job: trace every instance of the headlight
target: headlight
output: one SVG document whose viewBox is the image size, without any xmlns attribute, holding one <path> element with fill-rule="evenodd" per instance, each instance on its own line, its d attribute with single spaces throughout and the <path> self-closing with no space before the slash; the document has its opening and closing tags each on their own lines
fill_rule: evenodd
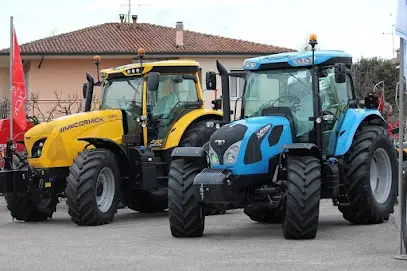
<svg viewBox="0 0 407 271">
<path fill-rule="evenodd" d="M 219 160 L 218 156 L 215 152 L 211 146 L 209 146 L 209 160 L 210 164 L 219 164 Z"/>
<path fill-rule="evenodd" d="M 43 147 L 46 140 L 46 138 L 43 138 L 35 142 L 32 148 L 31 153 L 31 157 L 34 158 L 39 158 L 41 156 Z"/>
<path fill-rule="evenodd" d="M 224 154 L 223 160 L 224 164 L 231 164 L 235 163 L 239 152 L 241 143 L 243 141 L 238 141 L 230 146 L 226 151 Z"/>
</svg>

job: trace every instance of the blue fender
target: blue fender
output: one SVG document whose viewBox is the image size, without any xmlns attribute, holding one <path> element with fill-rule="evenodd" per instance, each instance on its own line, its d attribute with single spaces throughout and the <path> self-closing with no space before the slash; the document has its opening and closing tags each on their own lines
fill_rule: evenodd
<svg viewBox="0 0 407 271">
<path fill-rule="evenodd" d="M 336 146 L 335 151 L 335 156 L 340 156 L 345 154 L 349 149 L 351 145 L 357 129 L 364 119 L 370 116 L 376 116 L 384 121 L 385 121 L 378 110 L 374 109 L 353 109 L 349 108 L 351 109 L 347 109 L 339 131 L 339 135 Z"/>
</svg>

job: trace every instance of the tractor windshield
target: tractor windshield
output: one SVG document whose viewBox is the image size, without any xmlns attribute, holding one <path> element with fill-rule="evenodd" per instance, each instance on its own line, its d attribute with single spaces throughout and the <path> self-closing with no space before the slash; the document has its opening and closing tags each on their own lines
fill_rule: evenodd
<svg viewBox="0 0 407 271">
<path fill-rule="evenodd" d="M 132 113 L 136 115 L 141 115 L 142 102 L 142 98 L 143 78 L 139 76 L 135 77 L 131 77 L 108 80 L 105 84 L 103 88 L 102 97 L 101 102 L 100 109 L 123 109 Z"/>
<path fill-rule="evenodd" d="M 159 86 L 157 91 L 149 92 L 147 96 L 147 102 L 148 110 L 154 118 L 159 119 L 166 119 L 170 118 L 171 114 L 174 110 L 178 110 L 185 107 L 188 102 L 197 102 L 198 98 L 195 83 L 193 79 L 193 75 L 171 74 L 161 74 Z"/>
<path fill-rule="evenodd" d="M 311 73 L 309 69 L 280 69 L 278 70 L 271 70 L 252 72 L 247 73 L 247 83 L 243 99 L 244 117 L 250 117 L 261 116 L 265 109 L 273 107 L 286 107 L 290 108 L 295 119 L 296 130 L 297 136 L 305 134 L 311 131 L 313 127 L 313 122 L 308 119 L 313 115 L 312 82 L 311 77 Z"/>
</svg>

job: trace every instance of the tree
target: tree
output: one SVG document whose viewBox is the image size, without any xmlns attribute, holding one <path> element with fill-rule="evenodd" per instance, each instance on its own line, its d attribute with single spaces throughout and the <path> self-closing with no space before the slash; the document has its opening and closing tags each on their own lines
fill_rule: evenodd
<svg viewBox="0 0 407 271">
<path fill-rule="evenodd" d="M 359 61 L 353 64 L 352 69 L 352 73 L 353 77 L 354 85 L 358 98 L 361 99 L 367 95 L 368 93 L 372 93 L 375 85 L 376 84 L 381 81 L 384 81 L 385 98 L 386 102 L 389 102 L 393 107 L 393 116 L 398 114 L 398 112 L 395 101 L 395 95 L 396 85 L 398 81 L 399 72 L 395 64 L 390 60 L 383 59 L 378 57 L 366 58 L 362 57 Z"/>
</svg>

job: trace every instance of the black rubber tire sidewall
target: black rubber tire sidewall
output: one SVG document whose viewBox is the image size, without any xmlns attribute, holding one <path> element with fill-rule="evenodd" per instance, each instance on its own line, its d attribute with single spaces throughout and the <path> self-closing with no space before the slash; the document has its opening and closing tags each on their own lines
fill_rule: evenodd
<svg viewBox="0 0 407 271">
<path fill-rule="evenodd" d="M 316 236 L 318 228 L 319 212 L 321 189 L 321 178 L 322 174 L 320 161 L 316 157 L 308 156 L 292 156 L 287 159 L 287 177 L 288 175 L 285 210 L 283 213 L 283 221 L 282 225 L 284 237 L 287 239 L 312 239 Z"/>
<path fill-rule="evenodd" d="M 29 193 L 8 193 L 4 195 L 7 204 L 7 208 L 10 212 L 11 216 L 17 220 L 29 222 L 36 222 L 45 221 L 49 218 L 52 218 L 53 213 L 56 211 L 56 207 L 58 203 L 58 199 L 55 197 L 49 200 L 46 205 L 36 205 L 31 198 Z"/>
<path fill-rule="evenodd" d="M 200 170 L 199 161 L 187 159 L 177 159 L 172 161 L 169 174 L 168 193 L 168 210 L 171 234 L 175 237 L 199 237 L 203 235 L 205 224 L 205 214 L 203 205 L 197 202 L 193 193 L 192 183 L 196 175 Z"/>
<path fill-rule="evenodd" d="M 65 191 L 67 198 L 66 203 L 68 207 L 68 212 L 72 219 L 77 225 L 96 226 L 109 223 L 113 220 L 114 216 L 117 211 L 118 199 L 117 193 L 120 186 L 120 170 L 116 160 L 115 154 L 109 150 L 101 148 L 99 149 L 87 150 L 79 154 L 70 168 L 70 172 L 67 181 L 67 185 Z M 104 167 L 109 167 L 112 171 L 115 178 L 115 193 L 112 204 L 109 209 L 109 210 L 103 213 L 99 209 L 97 205 L 96 194 L 96 188 L 97 178 L 99 174 Z"/>
<path fill-rule="evenodd" d="M 397 165 L 398 161 L 396 157 L 396 152 L 393 153 L 394 147 L 391 143 L 387 138 L 381 136 L 380 138 L 374 141 L 373 145 L 374 145 L 373 151 L 370 151 L 368 157 L 368 165 L 372 160 L 374 151 L 380 148 L 385 149 L 389 157 L 392 170 L 392 175 L 393 183 L 388 197 L 386 201 L 381 204 L 374 198 L 372 190 L 370 186 L 370 178 L 369 179 L 369 183 L 368 185 L 370 189 L 369 190 L 370 195 L 373 200 L 372 204 L 373 203 L 378 212 L 383 216 L 387 216 L 387 213 L 390 213 L 394 211 L 394 204 L 398 190 L 398 178 Z M 370 172 L 368 176 L 370 177 Z"/>
<path fill-rule="evenodd" d="M 351 148 L 345 156 L 345 172 L 348 184 L 347 190 L 351 204 L 350 206 L 339 206 L 339 210 L 343 213 L 344 218 L 353 223 L 364 224 L 380 223 L 389 218 L 390 213 L 394 213 L 394 206 L 396 199 L 398 187 L 398 183 L 397 160 L 396 151 L 388 134 L 387 130 L 379 126 L 362 126 L 355 136 Z M 385 202 L 381 204 L 377 202 L 373 195 L 370 184 L 370 166 L 373 156 L 374 151 L 381 147 L 387 151 L 392 168 L 392 175 L 393 181 L 389 196 Z M 370 147 L 362 146 L 363 142 L 355 143 L 364 138 L 367 137 L 363 140 L 371 140 Z M 369 133 L 379 133 L 374 137 L 366 135 Z M 352 153 L 357 151 L 359 154 Z M 362 154 L 367 152 L 367 155 Z"/>
</svg>

